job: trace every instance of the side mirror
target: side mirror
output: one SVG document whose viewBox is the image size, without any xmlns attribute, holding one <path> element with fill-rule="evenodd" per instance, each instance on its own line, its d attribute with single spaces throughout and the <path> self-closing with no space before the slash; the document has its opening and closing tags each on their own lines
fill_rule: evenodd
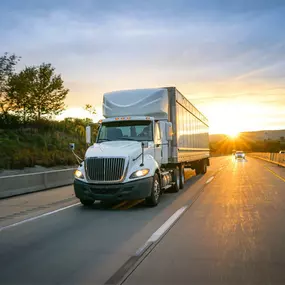
<svg viewBox="0 0 285 285">
<path fill-rule="evenodd" d="M 69 147 L 76 159 L 79 165 L 80 165 L 83 160 L 84 159 L 82 159 L 77 155 L 76 154 L 74 151 L 75 149 L 75 143 L 69 143 Z"/>
<path fill-rule="evenodd" d="M 144 148 L 148 148 L 149 146 L 149 145 L 148 141 L 145 141 L 144 144 Z"/>
<path fill-rule="evenodd" d="M 71 150 L 75 150 L 75 143 L 69 143 L 69 147 Z"/>
<path fill-rule="evenodd" d="M 173 134 L 172 123 L 168 122 L 166 124 L 166 135 L 167 141 L 172 141 L 173 137 Z"/>
<path fill-rule="evenodd" d="M 87 126 L 86 129 L 86 142 L 87 144 L 91 144 L 91 126 Z"/>
</svg>

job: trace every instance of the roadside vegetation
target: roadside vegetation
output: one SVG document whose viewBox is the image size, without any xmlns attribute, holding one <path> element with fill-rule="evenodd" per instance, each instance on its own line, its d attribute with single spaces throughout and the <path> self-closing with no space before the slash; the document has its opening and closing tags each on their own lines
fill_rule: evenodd
<svg viewBox="0 0 285 285">
<path fill-rule="evenodd" d="M 85 138 L 85 127 L 91 123 L 91 119 L 76 119 L 68 118 L 62 121 L 58 121 L 54 120 L 55 116 L 61 113 L 66 107 L 64 103 L 69 91 L 65 86 L 60 74 L 56 74 L 55 69 L 51 64 L 43 63 L 38 66 L 25 67 L 22 71 L 16 72 L 15 68 L 20 59 L 15 54 L 10 55 L 6 53 L 0 57 L 0 169 L 20 169 L 26 167 L 32 167 L 36 165 L 48 167 L 63 165 L 75 165 L 76 161 L 68 146 L 70 142 L 76 143 L 76 153 L 83 158 L 86 149 Z M 94 114 L 94 108 L 89 104 L 84 107 L 89 112 Z M 96 136 L 96 125 L 92 128 Z"/>
</svg>

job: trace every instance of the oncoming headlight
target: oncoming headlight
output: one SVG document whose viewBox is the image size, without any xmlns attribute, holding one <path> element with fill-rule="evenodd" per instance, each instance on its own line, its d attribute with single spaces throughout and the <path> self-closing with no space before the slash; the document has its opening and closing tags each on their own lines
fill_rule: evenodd
<svg viewBox="0 0 285 285">
<path fill-rule="evenodd" d="M 136 172 L 132 173 L 133 174 L 129 177 L 132 179 L 141 177 L 145 176 L 149 173 L 149 169 L 143 169 L 141 170 L 137 170 Z"/>
<path fill-rule="evenodd" d="M 79 169 L 75 170 L 74 174 L 75 178 L 79 178 L 83 179 L 84 177 L 83 173 L 79 170 L 77 170 Z"/>
</svg>

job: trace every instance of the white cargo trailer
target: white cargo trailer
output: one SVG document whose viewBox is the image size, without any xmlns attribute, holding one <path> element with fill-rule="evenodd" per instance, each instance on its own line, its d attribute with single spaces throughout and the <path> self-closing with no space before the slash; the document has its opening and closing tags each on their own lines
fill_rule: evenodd
<svg viewBox="0 0 285 285">
<path fill-rule="evenodd" d="M 205 116 L 194 107 L 175 87 L 166 87 L 164 88 L 142 89 L 118 91 L 104 94 L 103 103 L 103 114 L 106 119 L 100 121 L 100 127 L 95 143 L 88 148 L 85 158 L 76 171 L 74 184 L 75 194 L 84 205 L 90 205 L 96 200 L 122 200 L 145 199 L 147 204 L 154 206 L 158 204 L 160 196 L 164 190 L 171 188 L 175 193 L 184 187 L 184 167 L 195 169 L 197 175 L 206 173 L 210 154 L 209 150 L 208 121 Z"/>
</svg>

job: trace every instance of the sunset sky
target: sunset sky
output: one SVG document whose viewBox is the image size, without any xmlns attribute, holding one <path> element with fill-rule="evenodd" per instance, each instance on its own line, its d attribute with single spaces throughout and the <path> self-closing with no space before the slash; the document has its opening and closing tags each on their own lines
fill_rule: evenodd
<svg viewBox="0 0 285 285">
<path fill-rule="evenodd" d="M 20 68 L 26 65 L 37 65 L 43 62 L 51 62 L 63 77 L 66 85 L 70 90 L 66 103 L 70 109 L 68 114 L 82 116 L 80 108 L 88 103 L 97 107 L 100 117 L 102 96 L 104 92 L 120 89 L 169 86 L 174 85 L 209 118 L 211 133 L 227 133 L 238 131 L 285 128 L 285 1 L 264 0 L 230 1 L 201 0 L 185 1 L 180 0 L 122 1 L 116 0 L 96 1 L 92 0 L 84 1 L 67 0 L 31 1 L 10 0 L 0 2 L 0 32 L 1 38 L 0 55 L 7 51 L 22 57 Z"/>
</svg>

